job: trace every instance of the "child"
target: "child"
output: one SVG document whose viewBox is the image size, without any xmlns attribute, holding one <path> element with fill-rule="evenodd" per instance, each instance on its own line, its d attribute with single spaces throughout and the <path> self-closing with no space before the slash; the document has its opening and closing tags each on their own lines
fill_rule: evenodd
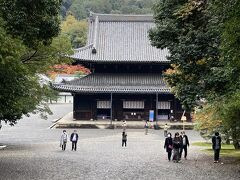
<svg viewBox="0 0 240 180">
<path fill-rule="evenodd" d="M 127 135 L 125 131 L 123 132 L 122 133 L 122 148 L 124 145 L 124 143 L 126 148 L 127 144 Z"/>
</svg>

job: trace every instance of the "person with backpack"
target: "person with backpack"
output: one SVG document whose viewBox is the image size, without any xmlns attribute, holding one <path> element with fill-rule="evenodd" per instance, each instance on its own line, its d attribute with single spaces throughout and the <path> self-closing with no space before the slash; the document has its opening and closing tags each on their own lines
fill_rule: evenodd
<svg viewBox="0 0 240 180">
<path fill-rule="evenodd" d="M 127 134 L 124 130 L 122 133 L 122 148 L 125 144 L 125 148 L 127 145 Z"/>
<path fill-rule="evenodd" d="M 60 139 L 60 147 L 61 147 L 63 151 L 65 151 L 68 137 L 66 130 L 63 130 L 63 132 Z"/>
<path fill-rule="evenodd" d="M 168 159 L 170 162 L 172 153 L 173 145 L 172 136 L 170 132 L 167 134 L 166 140 L 165 138 L 164 149 L 166 149 L 166 151 L 168 154 Z"/>
<path fill-rule="evenodd" d="M 212 138 L 212 148 L 214 151 L 214 163 L 218 163 L 219 161 L 219 156 L 221 148 L 221 137 L 220 137 L 218 132 L 215 132 L 215 134 Z"/>
</svg>

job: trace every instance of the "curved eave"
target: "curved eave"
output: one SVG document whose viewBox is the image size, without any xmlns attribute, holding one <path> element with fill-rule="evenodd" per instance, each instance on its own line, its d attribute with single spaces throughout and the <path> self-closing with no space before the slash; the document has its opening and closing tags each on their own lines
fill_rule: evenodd
<svg viewBox="0 0 240 180">
<path fill-rule="evenodd" d="M 115 93 L 119 94 L 125 93 L 129 93 L 148 94 L 153 94 L 157 93 L 164 94 L 171 94 L 170 88 L 165 88 L 153 87 L 143 88 L 125 87 L 96 87 L 90 86 L 86 87 L 80 86 L 61 85 L 52 85 L 52 88 L 59 91 L 63 92 L 82 93 Z"/>
<path fill-rule="evenodd" d="M 144 61 L 140 60 L 113 60 L 115 61 L 111 60 L 92 60 L 82 59 L 71 57 L 72 59 L 76 60 L 76 62 L 81 64 L 82 62 L 82 64 L 87 63 L 104 64 L 127 64 L 125 63 L 130 64 L 137 64 L 141 63 L 146 64 L 169 64 L 172 62 L 168 61 L 163 61 L 147 60 Z"/>
</svg>

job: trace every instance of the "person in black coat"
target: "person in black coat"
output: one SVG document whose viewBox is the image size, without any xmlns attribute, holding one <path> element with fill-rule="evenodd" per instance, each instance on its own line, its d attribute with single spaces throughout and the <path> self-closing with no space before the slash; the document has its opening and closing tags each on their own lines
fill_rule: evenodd
<svg viewBox="0 0 240 180">
<path fill-rule="evenodd" d="M 212 137 L 212 148 L 214 151 L 214 163 L 218 163 L 219 161 L 219 156 L 221 148 L 221 137 L 220 137 L 218 132 L 215 132 L 215 136 Z"/>
<path fill-rule="evenodd" d="M 75 131 L 71 134 L 70 139 L 71 143 L 72 141 L 72 151 L 75 150 L 76 152 L 77 147 L 78 135 L 76 130 L 73 130 Z"/>
<path fill-rule="evenodd" d="M 177 133 L 176 131 L 175 136 L 173 139 L 173 162 L 179 162 L 180 160 L 180 150 L 182 142 L 182 138 L 180 136 L 178 132 Z"/>
<path fill-rule="evenodd" d="M 170 132 L 169 134 L 168 132 L 167 137 L 165 140 L 164 149 L 166 149 L 166 151 L 168 154 L 168 159 L 170 162 L 172 153 L 173 145 L 172 136 Z"/>
<path fill-rule="evenodd" d="M 182 133 L 181 131 L 182 145 L 181 143 L 180 157 L 181 158 L 183 150 L 184 150 L 184 158 L 187 159 L 187 149 L 189 146 L 189 142 L 188 137 L 185 133 L 184 130 Z"/>
<path fill-rule="evenodd" d="M 122 132 L 122 148 L 125 144 L 125 148 L 127 145 L 127 134 L 124 130 L 124 132 Z"/>
</svg>

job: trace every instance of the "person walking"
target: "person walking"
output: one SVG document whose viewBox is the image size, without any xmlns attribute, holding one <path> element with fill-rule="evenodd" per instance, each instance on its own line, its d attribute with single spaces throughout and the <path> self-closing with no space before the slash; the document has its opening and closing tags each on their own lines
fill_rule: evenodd
<svg viewBox="0 0 240 180">
<path fill-rule="evenodd" d="M 145 130 L 145 135 L 149 134 L 148 133 L 148 130 L 149 126 L 148 121 L 146 121 L 144 126 Z"/>
<path fill-rule="evenodd" d="M 73 130 L 75 131 L 71 134 L 70 139 L 71 143 L 72 141 L 72 151 L 75 150 L 76 152 L 77 147 L 78 135 L 76 130 Z"/>
<path fill-rule="evenodd" d="M 180 160 L 180 152 L 181 142 L 181 138 L 178 132 L 176 132 L 174 137 L 173 140 L 173 162 L 179 162 Z"/>
<path fill-rule="evenodd" d="M 189 146 L 189 141 L 188 137 L 183 130 L 182 135 L 182 145 L 180 158 L 181 158 L 183 150 L 184 150 L 184 158 L 187 159 L 187 150 Z"/>
<path fill-rule="evenodd" d="M 214 163 L 218 163 L 219 161 L 219 156 L 221 148 L 221 137 L 220 137 L 218 132 L 215 132 L 215 134 L 212 138 L 212 148 L 214 151 Z"/>
<path fill-rule="evenodd" d="M 180 151 L 179 156 L 181 161 L 183 149 L 183 144 L 181 143 L 180 146 Z M 181 141 L 182 143 L 183 138 L 183 132 L 180 132 L 180 137 Z"/>
<path fill-rule="evenodd" d="M 168 159 L 170 162 L 172 153 L 173 145 L 172 137 L 171 133 L 168 133 L 166 138 L 165 141 L 164 145 L 164 149 L 166 149 L 166 151 L 168 154 Z"/>
<path fill-rule="evenodd" d="M 66 130 L 63 130 L 63 132 L 60 139 L 60 147 L 61 147 L 63 151 L 65 151 L 68 137 Z"/>
<path fill-rule="evenodd" d="M 124 130 L 124 132 L 122 132 L 122 148 L 125 144 L 125 148 L 127 145 L 127 134 Z"/>
<path fill-rule="evenodd" d="M 164 137 L 167 137 L 168 134 L 167 133 L 169 126 L 168 128 L 167 122 L 164 126 Z"/>
</svg>

